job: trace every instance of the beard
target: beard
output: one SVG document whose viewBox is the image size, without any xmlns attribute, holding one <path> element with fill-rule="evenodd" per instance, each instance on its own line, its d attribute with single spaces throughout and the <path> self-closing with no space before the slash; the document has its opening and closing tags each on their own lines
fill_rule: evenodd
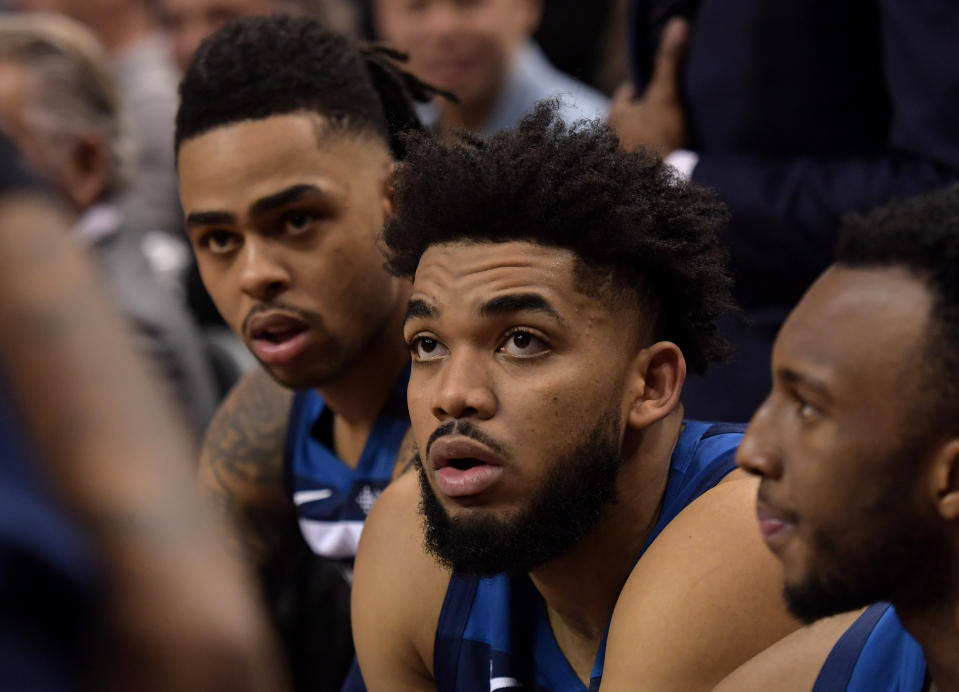
<svg viewBox="0 0 959 692">
<path fill-rule="evenodd" d="M 616 501 L 616 483 L 622 463 L 618 411 L 612 409 L 603 414 L 582 441 L 554 462 L 544 482 L 521 510 L 512 517 L 450 517 L 431 488 L 419 454 L 415 459 L 421 491 L 421 509 L 425 522 L 426 549 L 443 564 L 457 573 L 484 576 L 505 573 L 514 575 L 525 574 L 559 556 L 581 540 L 602 518 L 605 508 Z M 455 432 L 475 439 L 486 437 L 468 422 L 459 422 Z"/>
<path fill-rule="evenodd" d="M 944 538 L 940 527 L 918 513 L 909 489 L 914 487 L 918 461 L 927 450 L 917 441 L 910 441 L 893 454 L 900 462 L 892 466 L 900 472 L 887 476 L 874 502 L 857 512 L 844 526 L 818 527 L 812 532 L 811 551 L 816 563 L 800 582 L 784 584 L 784 595 L 788 608 L 794 615 L 807 623 L 828 616 L 857 609 L 879 601 L 891 601 L 900 606 L 924 608 L 941 600 L 948 572 Z"/>
</svg>

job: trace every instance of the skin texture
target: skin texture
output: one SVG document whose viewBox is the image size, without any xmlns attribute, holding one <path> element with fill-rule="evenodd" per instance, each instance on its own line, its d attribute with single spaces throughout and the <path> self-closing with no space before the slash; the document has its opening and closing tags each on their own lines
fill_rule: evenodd
<svg viewBox="0 0 959 692">
<path fill-rule="evenodd" d="M 786 586 L 798 589 L 811 582 L 851 581 L 890 569 L 882 558 L 887 545 L 905 532 L 916 537 L 934 530 L 931 514 L 917 512 L 924 472 L 916 473 L 904 460 L 926 467 L 925 454 L 904 456 L 900 451 L 912 432 L 913 407 L 902 405 L 903 398 L 917 397 L 921 381 L 916 372 L 927 324 L 930 297 L 923 285 L 900 270 L 855 270 L 836 267 L 824 274 L 789 317 L 776 341 L 773 356 L 773 390 L 755 415 L 737 457 L 741 468 L 762 477 L 758 498 L 759 511 L 785 523 L 779 531 L 767 539 L 783 566 Z M 866 604 L 850 603 L 843 610 Z"/>
<path fill-rule="evenodd" d="M 775 521 L 766 542 L 782 563 L 787 587 L 798 591 L 826 583 L 845 600 L 833 598 L 830 608 L 854 608 L 874 600 L 891 600 L 904 626 L 921 643 L 936 690 L 959 689 L 959 672 L 954 653 L 959 643 L 954 526 L 959 514 L 959 441 L 927 425 L 928 413 L 923 404 L 931 363 L 925 350 L 930 334 L 931 293 L 922 280 L 900 268 L 853 268 L 834 266 L 820 277 L 790 316 L 776 341 L 773 354 L 773 390 L 753 418 L 737 459 L 742 468 L 762 478 L 757 503 L 759 514 Z M 792 655 L 786 647 L 747 664 L 735 678 L 756 681 L 772 675 L 777 661 Z M 834 633 L 810 627 L 795 636 L 796 645 L 812 649 L 835 639 Z"/>
<path fill-rule="evenodd" d="M 619 433 L 623 463 L 615 485 L 620 502 L 607 506 L 598 524 L 566 551 L 529 574 L 545 601 L 551 628 L 564 655 L 582 680 L 587 680 L 603 633 L 613 615 L 603 689 L 656 689 L 707 689 L 749 657 L 797 626 L 784 613 L 778 594 L 781 572 L 758 540 L 751 520 L 754 482 L 740 479 L 722 484 L 677 518 L 678 528 L 661 536 L 643 559 L 644 570 L 633 570 L 634 560 L 654 524 L 665 489 L 669 458 L 681 430 L 680 394 L 686 366 L 678 347 L 668 342 L 648 343 L 642 316 L 629 301 L 580 293 L 575 276 L 575 256 L 569 251 L 523 242 L 492 244 L 442 244 L 427 248 L 417 270 L 404 334 L 414 357 L 408 398 L 415 442 L 422 452 L 436 429 L 450 421 L 469 421 L 499 446 L 502 471 L 492 485 L 466 497 L 444 494 L 431 455 L 424 456 L 427 479 L 447 513 L 466 522 L 487 516 L 509 521 L 543 482 L 548 469 L 595 421 L 581 412 L 613 410 Z M 356 564 L 353 597 L 354 636 L 368 689 L 430 689 L 432 673 L 433 638 L 449 575 L 424 550 L 415 478 L 403 478 L 386 491 L 368 519 Z M 707 673 L 688 663 L 706 658 L 711 662 Z M 639 670 L 624 660 L 638 658 L 647 665 Z M 728 576 L 710 574 L 734 562 Z M 656 644 L 648 656 L 636 642 Z M 612 649 L 624 661 L 611 666 Z M 676 608 L 663 613 L 661 602 Z"/>
<path fill-rule="evenodd" d="M 637 95 L 632 82 L 623 83 L 617 90 L 612 101 L 608 120 L 610 125 L 619 137 L 624 150 L 633 151 L 642 146 L 652 150 L 663 156 L 686 145 L 685 122 L 679 87 L 679 77 L 688 40 L 689 26 L 685 20 L 677 18 L 667 24 L 656 56 L 653 74 L 642 95 Z"/>
<path fill-rule="evenodd" d="M 222 548 L 221 528 L 199 500 L 192 475 L 193 447 L 173 409 L 134 352 L 122 324 L 104 296 L 93 268 L 67 237 L 68 221 L 47 199 L 26 195 L 0 199 L 0 325 L 4 334 L 0 348 L 7 387 L 56 492 L 96 546 L 108 588 L 102 610 L 107 637 L 93 666 L 97 689 L 184 690 L 281 690 L 286 688 L 275 664 L 274 650 L 247 576 Z"/>
<path fill-rule="evenodd" d="M 306 319 L 307 343 L 297 357 L 284 364 L 250 374 L 229 395 L 207 430 L 201 458 L 201 477 L 214 502 L 238 522 L 242 552 L 255 564 L 264 566 L 295 532 L 293 507 L 282 486 L 283 447 L 292 395 L 286 388 L 316 388 L 334 411 L 335 452 L 349 465 L 356 465 L 376 418 L 408 358 L 399 334 L 409 283 L 388 276 L 374 242 L 389 208 L 386 178 L 393 165 L 384 143 L 344 131 L 328 132 L 320 116 L 295 113 L 225 126 L 185 141 L 179 150 L 179 179 L 187 226 L 205 285 L 226 322 L 250 346 L 252 338 L 243 326 L 251 312 L 261 315 L 276 311 Z M 261 202 L 291 189 L 303 191 L 263 212 Z M 408 450 L 399 456 L 405 469 Z"/>
<path fill-rule="evenodd" d="M 399 298 L 401 284 L 382 270 L 383 260 L 374 244 L 388 207 L 386 178 L 392 164 L 383 143 L 372 139 L 319 135 L 323 123 L 320 117 L 294 113 L 220 127 L 182 143 L 178 166 L 182 202 L 188 231 L 204 283 L 222 317 L 250 348 L 253 344 L 248 319 L 259 311 L 293 312 L 308 321 L 307 344 L 292 362 L 266 367 L 285 387 L 320 387 L 359 358 L 381 334 Z M 275 196 L 298 189 L 302 191 L 284 203 Z"/>
<path fill-rule="evenodd" d="M 542 9 L 541 2 L 534 0 L 480 0 L 472 2 L 456 0 L 376 0 L 373 4 L 374 21 L 377 33 L 382 39 L 410 55 L 409 68 L 421 79 L 456 95 L 461 103 L 453 104 L 440 99 L 441 124 L 450 127 L 479 128 L 490 110 L 500 89 L 516 49 L 532 33 L 539 21 Z"/>
<path fill-rule="evenodd" d="M 196 50 L 204 39 L 214 33 L 222 26 L 232 20 L 243 16 L 267 14 L 279 10 L 279 4 L 274 0 L 160 0 L 159 5 L 164 27 L 169 37 L 174 60 L 181 71 L 185 71 Z"/>
</svg>

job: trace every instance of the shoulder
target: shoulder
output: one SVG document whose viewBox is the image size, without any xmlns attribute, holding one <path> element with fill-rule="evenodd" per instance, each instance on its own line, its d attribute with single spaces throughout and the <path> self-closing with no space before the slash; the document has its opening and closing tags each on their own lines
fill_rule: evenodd
<svg viewBox="0 0 959 692">
<path fill-rule="evenodd" d="M 787 612 L 781 596 L 782 569 L 761 540 L 754 516 L 757 481 L 736 470 L 678 514 L 650 546 L 629 577 L 615 608 L 610 630 L 604 675 L 604 689 L 632 688 L 640 678 L 647 681 L 648 689 L 707 690 L 742 663 L 800 626 Z"/>
<path fill-rule="evenodd" d="M 860 615 L 859 611 L 852 613 L 846 613 L 821 620 L 792 633 L 740 666 L 715 688 L 715 692 L 733 692 L 763 689 L 780 690 L 784 692 L 807 692 L 812 689 L 827 657 L 839 639 Z"/>
<path fill-rule="evenodd" d="M 417 474 L 406 473 L 387 488 L 372 509 L 365 524 L 355 564 L 352 598 L 352 617 L 357 654 L 365 681 L 370 689 L 432 689 L 433 643 L 450 576 L 425 550 L 419 507 L 419 491 Z"/>
</svg>

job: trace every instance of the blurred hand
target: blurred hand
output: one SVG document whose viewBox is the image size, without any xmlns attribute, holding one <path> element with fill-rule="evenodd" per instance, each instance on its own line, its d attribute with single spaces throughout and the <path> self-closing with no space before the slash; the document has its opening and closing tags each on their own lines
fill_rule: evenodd
<svg viewBox="0 0 959 692">
<path fill-rule="evenodd" d="M 673 18 L 665 27 L 656 56 L 653 74 L 642 96 L 637 98 L 632 84 L 627 82 L 620 86 L 614 95 L 609 116 L 609 124 L 619 137 L 623 148 L 632 151 L 643 145 L 664 157 L 673 151 L 686 145 L 685 120 L 679 92 L 679 76 L 687 45 L 689 32 L 689 23 L 681 18 Z"/>
</svg>

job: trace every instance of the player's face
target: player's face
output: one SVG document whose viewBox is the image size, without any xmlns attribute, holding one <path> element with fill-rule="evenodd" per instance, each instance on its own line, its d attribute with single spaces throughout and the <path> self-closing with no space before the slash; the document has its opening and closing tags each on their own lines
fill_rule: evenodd
<svg viewBox="0 0 959 692">
<path fill-rule="evenodd" d="M 181 71 L 185 71 L 201 42 L 231 20 L 248 15 L 267 14 L 278 9 L 277 4 L 274 0 L 161 0 L 160 5 L 161 16 L 170 41 L 174 58 Z"/>
<path fill-rule="evenodd" d="M 388 276 L 375 242 L 389 207 L 386 179 L 392 163 L 385 145 L 371 137 L 324 130 L 324 124 L 318 116 L 295 113 L 224 126 L 183 142 L 179 151 L 178 173 L 187 229 L 205 285 L 223 318 L 280 383 L 297 388 L 324 386 L 359 358 L 381 333 L 402 298 L 399 281 Z"/>
<path fill-rule="evenodd" d="M 408 398 L 414 435 L 421 457 L 425 496 L 433 496 L 448 518 L 464 524 L 498 522 L 505 528 L 534 505 L 543 510 L 573 515 L 592 484 L 600 495 L 611 493 L 618 467 L 628 406 L 624 383 L 639 342 L 639 317 L 633 306 L 612 306 L 577 290 L 572 252 L 525 242 L 433 245 L 424 253 L 417 269 L 404 332 L 413 360 Z M 584 486 L 570 488 L 569 478 L 583 478 Z"/>
<path fill-rule="evenodd" d="M 536 0 L 375 0 L 374 11 L 377 31 L 382 38 L 410 54 L 410 69 L 425 81 L 456 94 L 465 106 L 495 97 L 501 85 L 516 48 L 529 34 L 538 22 L 539 4 Z"/>
<path fill-rule="evenodd" d="M 757 503 L 760 532 L 783 565 L 787 599 L 798 616 L 813 619 L 891 597 L 898 584 L 911 582 L 920 563 L 928 562 L 934 541 L 930 510 L 920 491 L 928 450 L 912 425 L 921 396 L 923 349 L 931 298 L 921 282 L 902 271 L 891 269 L 854 269 L 833 267 L 815 283 L 785 323 L 773 347 L 773 390 L 754 416 L 738 453 L 739 466 L 762 477 Z"/>
</svg>

